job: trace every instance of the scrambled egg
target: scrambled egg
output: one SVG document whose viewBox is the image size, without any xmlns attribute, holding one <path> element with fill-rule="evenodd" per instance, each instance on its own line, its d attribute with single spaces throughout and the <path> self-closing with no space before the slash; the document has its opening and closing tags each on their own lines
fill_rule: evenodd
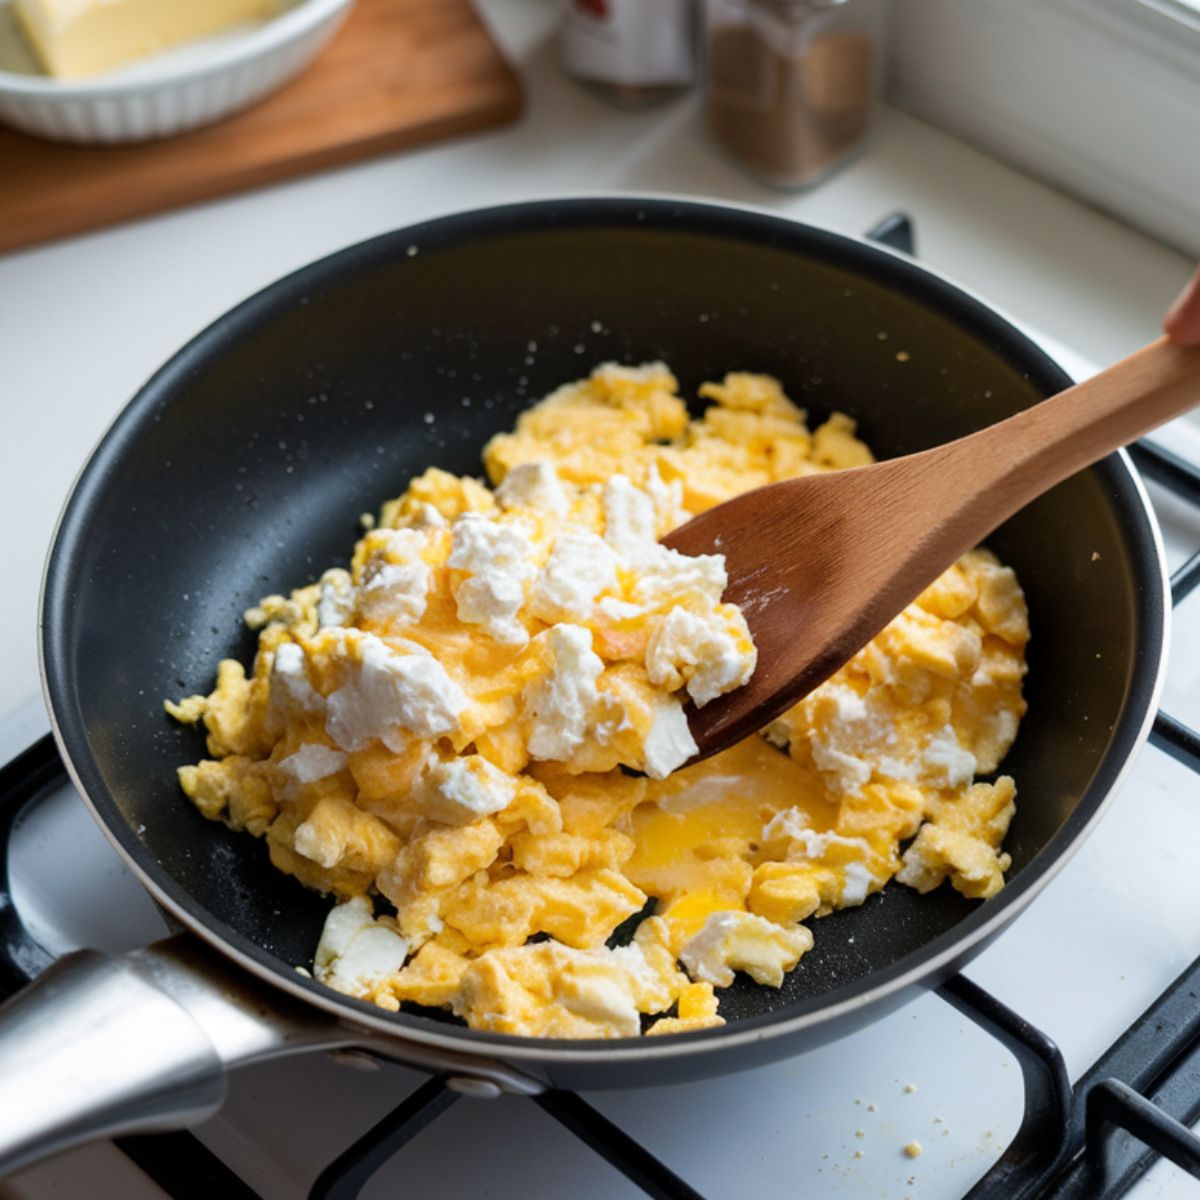
<svg viewBox="0 0 1200 1200">
<path fill-rule="evenodd" d="M 966 897 L 987 898 L 1000 889 L 1010 861 L 1001 846 L 1014 810 L 1013 780 L 974 781 L 994 772 L 1017 733 L 1029 622 L 1016 576 L 984 549 L 967 554 L 839 672 L 764 732 L 706 761 L 679 769 L 694 751 L 681 698 L 703 704 L 749 679 L 756 657 L 742 613 L 720 601 L 726 580 L 721 556 L 687 558 L 658 546 L 656 539 L 694 514 L 762 483 L 873 461 L 850 419 L 837 414 L 813 431 L 773 378 L 735 373 L 700 390 L 712 403 L 701 419 L 690 419 L 666 366 L 604 366 L 542 400 L 485 449 L 489 486 L 431 468 L 386 506 L 349 564 L 286 596 L 267 596 L 246 618 L 261 633 L 252 672 L 223 661 L 213 693 L 166 706 L 179 721 L 204 723 L 210 758 L 179 770 L 183 789 L 204 815 L 264 838 L 275 866 L 337 899 L 316 952 L 314 974 L 329 986 L 395 1011 L 403 1004 L 449 1008 L 475 1029 L 555 1038 L 656 1035 L 722 1024 L 717 995 L 741 971 L 774 988 L 814 944 L 809 919 L 861 902 L 893 879 L 924 893 L 947 881 Z"/>
</svg>

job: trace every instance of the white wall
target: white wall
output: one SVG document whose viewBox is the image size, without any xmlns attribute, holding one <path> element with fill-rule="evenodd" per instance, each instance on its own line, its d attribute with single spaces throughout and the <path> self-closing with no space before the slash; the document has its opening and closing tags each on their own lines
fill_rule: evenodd
<svg viewBox="0 0 1200 1200">
<path fill-rule="evenodd" d="M 1182 0 L 892 0 L 891 95 L 895 103 L 1060 186 L 1193 255 L 1200 256 L 1200 22 Z"/>
</svg>

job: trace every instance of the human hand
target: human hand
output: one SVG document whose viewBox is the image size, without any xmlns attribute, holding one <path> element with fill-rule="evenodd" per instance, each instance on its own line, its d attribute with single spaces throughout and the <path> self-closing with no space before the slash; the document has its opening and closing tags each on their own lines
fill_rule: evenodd
<svg viewBox="0 0 1200 1200">
<path fill-rule="evenodd" d="M 1164 331 L 1170 339 L 1182 345 L 1200 345 L 1200 268 L 1198 268 L 1189 283 L 1170 309 L 1164 321 Z"/>
</svg>

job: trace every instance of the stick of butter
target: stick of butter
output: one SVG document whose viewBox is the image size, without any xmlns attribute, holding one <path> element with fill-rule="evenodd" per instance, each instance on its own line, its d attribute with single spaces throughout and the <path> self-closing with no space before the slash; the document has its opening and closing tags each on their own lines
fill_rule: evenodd
<svg viewBox="0 0 1200 1200">
<path fill-rule="evenodd" d="M 239 24 L 274 16 L 280 8 L 277 0 L 14 0 L 15 11 L 48 74 L 65 79 L 95 74 L 162 51 L 186 41 L 210 35 Z"/>
</svg>

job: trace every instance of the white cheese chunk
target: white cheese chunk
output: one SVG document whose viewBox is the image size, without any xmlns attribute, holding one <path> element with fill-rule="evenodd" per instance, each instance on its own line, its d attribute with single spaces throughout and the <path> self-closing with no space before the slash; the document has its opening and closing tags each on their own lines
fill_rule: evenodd
<svg viewBox="0 0 1200 1200">
<path fill-rule="evenodd" d="M 354 940 L 348 949 L 335 963 L 330 974 L 322 981 L 339 991 L 358 996 L 403 968 L 408 954 L 409 946 L 406 939 L 388 927 L 376 924 L 362 931 Z"/>
<path fill-rule="evenodd" d="M 316 824 L 310 820 L 301 823 L 297 826 L 292 839 L 293 848 L 298 854 L 328 870 L 336 869 L 346 849 L 344 834 L 338 829 Z"/>
<path fill-rule="evenodd" d="M 319 977 L 321 972 L 330 966 L 333 960 L 343 954 L 357 934 L 374 923 L 372 904 L 365 896 L 356 896 L 332 908 L 326 918 L 314 957 L 314 966 Z"/>
<path fill-rule="evenodd" d="M 420 779 L 415 798 L 417 806 L 429 819 L 452 825 L 463 825 L 506 809 L 515 797 L 515 780 L 479 755 L 468 755 L 431 765 Z"/>
<path fill-rule="evenodd" d="M 813 758 L 817 767 L 837 790 L 848 796 L 857 795 L 870 780 L 874 771 L 872 750 L 880 747 L 889 732 L 864 699 L 850 688 L 840 684 L 825 684 L 813 696 L 819 693 L 825 718 L 823 731 L 814 730 L 811 739 Z"/>
<path fill-rule="evenodd" d="M 447 523 L 445 519 L 435 506 L 428 502 L 421 502 L 414 513 L 405 519 L 405 527 L 422 532 L 433 530 L 440 530 L 446 528 Z"/>
<path fill-rule="evenodd" d="M 431 575 L 430 567 L 424 561 L 404 564 L 383 563 L 364 584 L 360 594 L 360 602 L 364 616 L 373 621 L 404 624 L 418 621 L 425 610 Z"/>
<path fill-rule="evenodd" d="M 302 746 L 295 752 L 278 762 L 279 768 L 301 784 L 311 783 L 337 773 L 345 767 L 347 762 L 346 754 L 323 745 L 310 743 Z"/>
<path fill-rule="evenodd" d="M 682 608 L 674 608 L 655 624 L 647 645 L 645 661 L 650 683 L 674 691 L 686 682 L 687 691 L 698 706 L 703 706 L 721 694 L 745 683 L 753 673 L 756 663 L 756 653 L 752 647 L 744 649 L 730 632 L 720 614 L 713 613 L 703 617 Z"/>
<path fill-rule="evenodd" d="M 630 981 L 608 967 L 589 970 L 588 965 L 580 961 L 572 972 L 564 974 L 558 989 L 558 1001 L 569 1011 L 594 1023 L 611 1036 L 636 1037 L 641 1031 L 639 1011 L 633 995 Z"/>
<path fill-rule="evenodd" d="M 901 868 L 894 877 L 897 882 L 923 893 L 931 890 L 941 884 L 947 875 L 947 865 L 944 860 L 937 856 L 930 858 L 924 853 L 927 847 L 921 844 L 925 839 L 919 836 L 908 846 L 901 859 Z"/>
<path fill-rule="evenodd" d="M 647 476 L 645 490 L 652 500 L 656 512 L 658 532 L 662 535 L 686 521 L 689 515 L 683 507 L 682 501 L 683 491 L 682 482 L 677 479 L 667 483 L 662 479 L 657 463 L 651 463 Z"/>
<path fill-rule="evenodd" d="M 727 574 L 723 555 L 686 555 L 656 544 L 638 563 L 639 575 L 634 587 L 634 599 L 649 607 L 663 609 L 688 600 L 712 606 L 718 604 L 727 585 Z"/>
<path fill-rule="evenodd" d="M 634 620 L 646 615 L 647 610 L 642 606 L 610 596 L 606 596 L 599 599 L 596 606 L 597 612 L 607 619 L 620 622 Z"/>
<path fill-rule="evenodd" d="M 298 643 L 284 641 L 274 652 L 270 677 L 270 699 L 272 708 L 279 714 L 289 711 L 312 712 L 319 711 L 325 706 L 324 698 L 313 688 L 309 679 L 304 651 Z"/>
<path fill-rule="evenodd" d="M 673 390 L 677 386 L 669 366 L 661 359 L 639 364 L 628 364 L 611 361 L 600 364 L 592 372 L 592 379 L 603 380 L 611 386 L 614 383 L 629 383 L 637 385 L 656 384 Z M 567 385 L 567 390 L 573 390 L 577 385 Z"/>
<path fill-rule="evenodd" d="M 533 759 L 566 762 L 595 729 L 600 703 L 597 681 L 604 670 L 604 664 L 592 649 L 592 634 L 588 629 L 572 624 L 560 624 L 539 635 L 545 642 L 553 664 L 550 674 L 531 689 L 526 703 L 530 720 L 529 753 Z"/>
<path fill-rule="evenodd" d="M 690 729 L 685 712 L 679 701 L 672 697 L 657 697 L 655 703 L 653 723 L 643 745 L 643 770 L 652 779 L 664 779 L 699 751 Z"/>
<path fill-rule="evenodd" d="M 865 839 L 845 836 L 832 831 L 818 832 L 810 827 L 808 815 L 800 808 L 794 807 L 778 812 L 764 825 L 761 840 L 766 843 L 784 840 L 788 842 L 787 857 L 788 861 L 820 861 L 832 847 L 844 847 L 865 858 L 874 856 L 874 851 Z"/>
<path fill-rule="evenodd" d="M 359 604 L 365 617 L 373 622 L 404 624 L 418 621 L 425 612 L 433 572 L 422 554 L 428 543 L 425 534 L 411 528 L 388 530 L 384 554 L 369 561 L 364 568 L 359 595 Z"/>
<path fill-rule="evenodd" d="M 319 981 L 344 994 L 363 997 L 373 988 L 403 967 L 409 952 L 408 942 L 393 929 L 374 920 L 369 900 L 364 897 L 355 897 L 331 910 L 323 929 L 314 960 L 314 972 Z"/>
<path fill-rule="evenodd" d="M 625 565 L 637 571 L 633 599 L 647 607 L 665 609 L 686 599 L 713 605 L 718 604 L 727 584 L 724 556 L 718 555 L 686 556 L 659 544 L 657 540 L 658 518 L 654 499 L 623 476 L 614 476 L 605 483 L 602 494 L 602 504 L 605 517 L 605 539 L 617 552 Z"/>
<path fill-rule="evenodd" d="M 590 531 L 572 528 L 564 531 L 557 539 L 552 553 L 536 580 L 530 592 L 529 610 L 535 617 L 548 623 L 563 621 L 579 622 L 589 620 L 595 614 L 597 598 L 602 592 L 616 590 L 618 558 L 607 543 Z"/>
<path fill-rule="evenodd" d="M 602 505 L 605 518 L 605 540 L 629 563 L 639 563 L 657 548 L 657 519 L 653 500 L 647 493 L 636 487 L 625 476 L 615 475 L 605 482 L 602 493 Z"/>
<path fill-rule="evenodd" d="M 870 892 L 875 877 L 864 864 L 856 862 L 846 863 L 843 869 L 844 880 L 841 899 L 842 906 L 856 906 L 862 904 Z"/>
<path fill-rule="evenodd" d="M 758 983 L 775 987 L 781 986 L 784 976 L 813 945 L 812 933 L 804 925 L 786 928 L 757 915 L 739 911 L 721 911 L 710 915 L 701 930 L 684 945 L 679 957 L 692 978 L 722 987 L 732 984 L 735 970 L 745 971 Z"/>
<path fill-rule="evenodd" d="M 542 460 L 517 465 L 507 474 L 496 490 L 496 499 L 502 509 L 529 508 L 558 517 L 565 515 L 569 507 L 569 500 L 556 469 L 552 463 Z"/>
<path fill-rule="evenodd" d="M 358 661 L 349 662 L 345 682 L 327 698 L 327 733 L 345 751 L 364 749 L 376 737 L 395 752 L 402 752 L 408 743 L 407 733 L 430 739 L 456 730 L 468 701 L 464 692 L 425 649 L 411 642 L 388 643 L 373 635 L 349 631 L 358 647 Z"/>
<path fill-rule="evenodd" d="M 948 723 L 929 740 L 922 755 L 922 777 L 938 786 L 947 788 L 960 787 L 971 782 L 976 771 L 977 761 L 973 754 L 960 746 L 954 729 Z"/>
<path fill-rule="evenodd" d="M 321 578 L 317 614 L 319 628 L 341 627 L 346 625 L 354 610 L 356 602 L 355 591 L 350 573 L 340 568 L 333 568 L 325 572 Z"/>
<path fill-rule="evenodd" d="M 455 594 L 458 618 L 465 623 L 481 625 L 497 641 L 522 646 L 528 639 L 528 633 L 516 618 L 525 601 L 525 585 L 535 572 L 532 543 L 526 533 L 512 524 L 502 523 L 478 513 L 465 513 L 454 523 L 452 548 L 448 563 L 451 568 L 469 572 L 468 577 L 458 585 Z"/>
</svg>

